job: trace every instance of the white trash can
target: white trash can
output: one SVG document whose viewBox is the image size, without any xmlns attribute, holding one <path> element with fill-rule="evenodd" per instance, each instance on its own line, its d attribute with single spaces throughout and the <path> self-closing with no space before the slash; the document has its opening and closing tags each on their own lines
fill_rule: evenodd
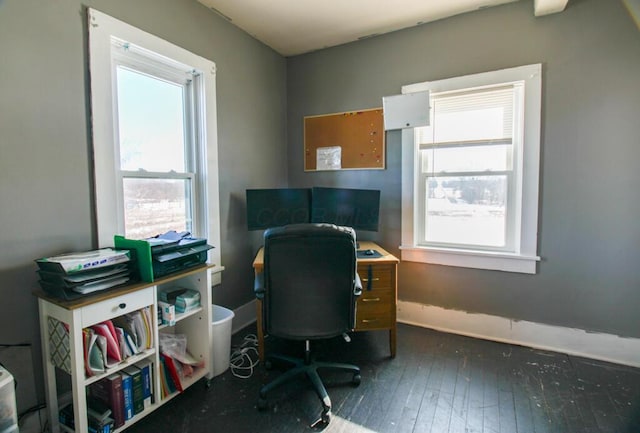
<svg viewBox="0 0 640 433">
<path fill-rule="evenodd" d="M 232 320 L 234 317 L 234 312 L 228 309 L 218 305 L 212 305 L 211 309 L 212 319 L 212 339 L 211 343 L 212 353 L 212 375 L 215 376 L 222 374 L 229 368 L 230 363 L 231 341 Z"/>
</svg>

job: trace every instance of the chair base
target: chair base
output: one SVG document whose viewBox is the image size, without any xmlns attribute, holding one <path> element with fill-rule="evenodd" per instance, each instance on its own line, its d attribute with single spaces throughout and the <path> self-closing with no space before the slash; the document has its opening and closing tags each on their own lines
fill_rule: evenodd
<svg viewBox="0 0 640 433">
<path fill-rule="evenodd" d="M 353 375 L 351 383 L 355 386 L 359 386 L 361 379 L 360 368 L 354 365 L 342 363 L 325 362 L 311 361 L 306 353 L 306 359 L 295 358 L 281 355 L 271 355 L 266 363 L 270 363 L 271 360 L 283 361 L 288 363 L 293 366 L 280 376 L 260 389 L 258 403 L 258 409 L 266 409 L 267 405 L 266 397 L 267 393 L 285 383 L 300 375 L 304 374 L 311 382 L 318 397 L 322 403 L 323 409 L 321 416 L 318 420 L 311 424 L 311 428 L 323 428 L 329 424 L 331 411 L 331 400 L 321 379 L 318 373 L 318 369 L 325 369 L 351 372 Z"/>
</svg>

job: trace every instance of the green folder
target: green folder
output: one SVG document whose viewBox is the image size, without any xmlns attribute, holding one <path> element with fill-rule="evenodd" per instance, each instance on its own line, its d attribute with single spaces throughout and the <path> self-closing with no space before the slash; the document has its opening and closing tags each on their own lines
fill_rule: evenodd
<svg viewBox="0 0 640 433">
<path fill-rule="evenodd" d="M 128 239 L 120 235 L 114 235 L 114 244 L 116 248 L 127 249 L 134 253 L 134 259 L 137 260 L 138 267 L 141 280 L 145 282 L 154 282 L 152 264 L 151 245 L 145 240 L 138 240 Z"/>
</svg>

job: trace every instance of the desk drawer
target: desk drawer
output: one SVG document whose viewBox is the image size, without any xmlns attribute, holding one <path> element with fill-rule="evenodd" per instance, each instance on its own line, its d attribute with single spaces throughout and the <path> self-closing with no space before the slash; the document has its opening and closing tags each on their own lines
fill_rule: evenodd
<svg viewBox="0 0 640 433">
<path fill-rule="evenodd" d="M 389 265 L 370 265 L 358 265 L 358 273 L 361 279 L 363 288 L 363 292 L 368 290 L 370 287 L 370 290 L 389 289 L 393 287 L 392 280 L 392 267 Z"/>
<path fill-rule="evenodd" d="M 385 307 L 382 311 L 376 312 L 372 311 L 375 309 L 367 309 L 367 311 L 358 310 L 356 317 L 356 325 L 355 327 L 356 331 L 378 329 L 388 329 L 392 327 L 393 321 L 391 312 Z"/>
<path fill-rule="evenodd" d="M 147 306 L 154 304 L 154 297 L 155 285 L 138 291 L 114 298 L 109 299 L 86 306 L 82 310 L 82 328 L 135 311 Z"/>
<path fill-rule="evenodd" d="M 367 329 L 389 328 L 392 324 L 393 310 L 395 302 L 393 294 L 390 290 L 386 291 L 381 290 L 363 291 L 363 293 L 358 299 L 356 314 L 356 329 L 360 330 Z"/>
<path fill-rule="evenodd" d="M 363 290 L 362 294 L 358 297 L 357 302 L 359 311 L 365 309 L 383 307 L 390 310 L 394 300 L 393 294 L 391 290 L 377 290 L 365 291 Z"/>
</svg>

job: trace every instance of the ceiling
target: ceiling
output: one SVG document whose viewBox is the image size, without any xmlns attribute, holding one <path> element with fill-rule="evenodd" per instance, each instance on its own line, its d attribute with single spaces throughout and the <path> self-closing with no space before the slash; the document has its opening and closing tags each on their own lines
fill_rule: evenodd
<svg viewBox="0 0 640 433">
<path fill-rule="evenodd" d="M 291 56 L 346 43 L 476 10 L 516 1 L 531 1 L 533 13 L 538 16 L 559 12 L 565 9 L 568 0 L 268 0 L 197 0 L 216 12 L 232 23 L 284 56 Z"/>
</svg>

